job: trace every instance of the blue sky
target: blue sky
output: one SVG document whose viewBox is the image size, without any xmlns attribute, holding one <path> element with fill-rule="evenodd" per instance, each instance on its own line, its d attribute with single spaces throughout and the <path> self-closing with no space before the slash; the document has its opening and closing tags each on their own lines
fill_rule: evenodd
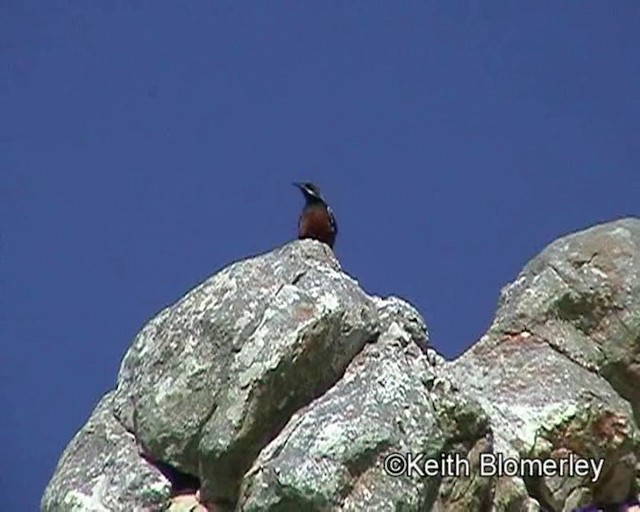
<svg viewBox="0 0 640 512">
<path fill-rule="evenodd" d="M 481 335 L 491 321 L 500 288 L 513 279 L 525 263 L 556 237 L 596 223 L 639 213 L 640 181 L 640 4 L 636 1 L 419 1 L 242 2 L 139 0 L 103 2 L 5 0 L 0 3 L 0 330 L 2 353 L 0 368 L 0 456 L 10 470 L 0 475 L 1 510 L 34 510 L 63 448 L 88 416 L 99 397 L 113 387 L 121 359 L 137 331 L 151 316 L 228 263 L 274 248 L 293 238 L 303 198 L 290 182 L 307 179 L 319 184 L 337 215 L 341 230 L 335 250 L 344 267 L 370 293 L 402 296 L 416 305 L 428 322 L 433 345 L 448 358 L 457 355 Z"/>
</svg>

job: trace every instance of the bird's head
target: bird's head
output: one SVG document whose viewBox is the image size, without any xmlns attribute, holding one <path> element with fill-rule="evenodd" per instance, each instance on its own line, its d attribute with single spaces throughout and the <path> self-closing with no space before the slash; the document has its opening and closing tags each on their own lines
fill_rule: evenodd
<svg viewBox="0 0 640 512">
<path fill-rule="evenodd" d="M 319 202 L 326 203 L 318 187 L 312 183 L 306 182 L 304 183 L 294 183 L 294 185 L 300 189 L 304 195 L 307 203 Z"/>
</svg>

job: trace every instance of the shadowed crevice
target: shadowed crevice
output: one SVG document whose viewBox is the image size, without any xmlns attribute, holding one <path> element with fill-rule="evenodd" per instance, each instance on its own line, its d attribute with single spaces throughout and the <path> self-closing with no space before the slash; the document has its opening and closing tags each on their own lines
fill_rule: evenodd
<svg viewBox="0 0 640 512">
<path fill-rule="evenodd" d="M 199 477 L 186 473 L 178 469 L 167 463 L 160 461 L 156 461 L 152 459 L 147 455 L 141 454 L 142 458 L 157 469 L 168 479 L 171 484 L 171 496 L 175 496 L 185 494 L 194 493 L 200 489 L 201 483 Z"/>
</svg>

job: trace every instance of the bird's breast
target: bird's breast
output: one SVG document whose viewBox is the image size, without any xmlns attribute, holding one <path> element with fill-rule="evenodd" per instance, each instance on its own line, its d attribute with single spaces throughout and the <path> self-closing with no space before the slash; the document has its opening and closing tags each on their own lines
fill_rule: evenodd
<svg viewBox="0 0 640 512">
<path fill-rule="evenodd" d="M 304 208 L 299 223 L 299 238 L 313 238 L 324 242 L 332 246 L 335 239 L 335 231 L 331 216 L 325 207 L 321 205 L 315 205 Z"/>
</svg>

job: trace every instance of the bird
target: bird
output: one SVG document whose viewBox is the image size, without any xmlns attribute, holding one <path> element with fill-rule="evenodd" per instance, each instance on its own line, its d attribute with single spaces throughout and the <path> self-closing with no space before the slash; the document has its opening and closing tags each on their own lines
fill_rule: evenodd
<svg viewBox="0 0 640 512">
<path fill-rule="evenodd" d="M 321 193 L 318 186 L 312 183 L 306 182 L 304 183 L 294 183 L 293 185 L 299 188 L 303 194 L 306 202 L 299 219 L 298 228 L 298 239 L 314 239 L 323 242 L 333 249 L 338 231 L 338 227 L 334 214 Z"/>
</svg>

